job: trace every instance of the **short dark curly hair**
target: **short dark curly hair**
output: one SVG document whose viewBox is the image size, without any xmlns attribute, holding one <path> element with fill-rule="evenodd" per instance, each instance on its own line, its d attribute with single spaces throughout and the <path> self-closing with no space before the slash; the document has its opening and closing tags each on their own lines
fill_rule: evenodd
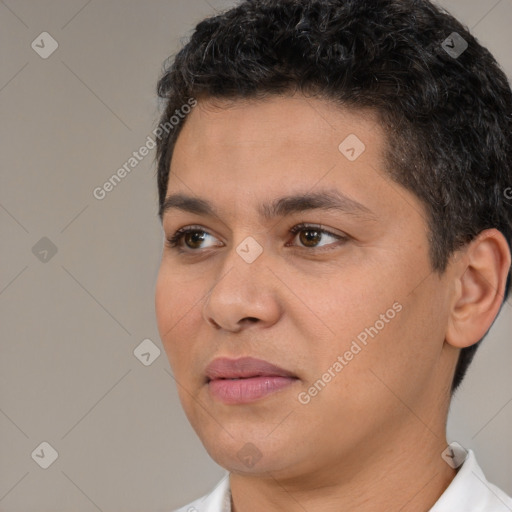
<svg viewBox="0 0 512 512">
<path fill-rule="evenodd" d="M 374 109 L 387 131 L 386 171 L 393 180 L 415 194 L 427 208 L 431 266 L 439 275 L 445 271 L 450 255 L 473 239 L 484 229 L 497 228 L 512 246 L 512 214 L 506 192 L 512 183 L 512 92 L 506 76 L 490 52 L 477 41 L 464 26 L 445 10 L 425 0 L 246 0 L 229 10 L 201 21 L 186 45 L 165 65 L 156 90 L 165 107 L 159 123 L 164 124 L 191 98 L 223 98 L 234 99 L 261 98 L 298 91 L 338 102 L 342 107 Z M 160 217 L 166 193 L 174 144 L 182 126 L 182 122 L 169 131 L 169 135 L 158 140 L 156 154 Z M 459 387 L 480 341 L 461 350 L 451 389 L 452 393 Z M 507 299 L 510 289 L 510 270 L 503 299 Z"/>
</svg>

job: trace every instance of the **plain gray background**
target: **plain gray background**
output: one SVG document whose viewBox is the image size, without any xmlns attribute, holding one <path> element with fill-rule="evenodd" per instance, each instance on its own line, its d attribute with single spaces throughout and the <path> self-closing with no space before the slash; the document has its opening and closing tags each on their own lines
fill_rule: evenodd
<svg viewBox="0 0 512 512">
<path fill-rule="evenodd" d="M 102 1 L 98 0 L 0 0 L 0 78 L 1 160 L 0 209 L 1 257 L 0 274 L 1 347 L 0 370 L 0 511 L 16 511 L 169 511 L 209 491 L 225 472 L 209 458 L 181 410 L 169 365 L 158 335 L 154 311 L 154 290 L 163 238 L 157 215 L 157 194 L 153 150 L 102 200 L 94 199 L 93 189 L 100 186 L 142 146 L 159 119 L 155 87 L 164 60 L 175 52 L 199 20 L 233 3 L 213 0 Z M 509 300 L 479 351 L 464 384 L 453 402 L 448 425 L 449 439 L 473 449 L 489 479 L 512 495 L 512 448 L 511 305 Z M 512 1 L 448 0 L 440 2 L 467 25 L 512 76 Z M 30 45 L 44 31 L 57 41 L 58 49 L 44 60 Z M 147 338 L 162 352 L 146 367 L 133 352 Z M 49 455 L 39 445 L 47 441 L 58 453 L 58 458 L 45 470 L 36 462 Z"/>
</svg>

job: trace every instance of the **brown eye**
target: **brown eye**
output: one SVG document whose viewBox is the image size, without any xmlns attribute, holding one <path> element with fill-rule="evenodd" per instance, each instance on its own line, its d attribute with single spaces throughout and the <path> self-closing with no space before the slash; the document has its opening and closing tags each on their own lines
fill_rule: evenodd
<svg viewBox="0 0 512 512">
<path fill-rule="evenodd" d="M 348 240 L 348 237 L 332 233 L 318 226 L 301 224 L 292 228 L 290 232 L 297 235 L 294 239 L 298 239 L 299 247 L 315 249 L 317 248 L 321 249 L 325 246 L 334 246 L 334 243 L 329 243 L 328 239 L 331 238 L 334 242 L 339 241 L 343 242 Z M 325 239 L 327 243 L 320 243 Z M 327 248 L 335 248 L 333 247 L 324 247 Z"/>
<path fill-rule="evenodd" d="M 190 226 L 179 229 L 174 235 L 173 235 L 167 239 L 168 246 L 180 250 L 185 250 L 196 251 L 200 249 L 219 245 L 219 243 L 215 243 L 215 237 L 200 227 Z M 213 241 L 208 245 L 203 245 L 209 236 Z"/>
<path fill-rule="evenodd" d="M 201 243 L 205 240 L 205 233 L 200 231 L 193 231 L 184 234 L 183 239 L 186 246 L 192 249 L 196 249 L 200 248 Z"/>
<path fill-rule="evenodd" d="M 317 230 L 311 229 L 303 229 L 299 234 L 299 238 L 301 243 L 307 247 L 316 246 L 321 240 L 322 236 L 322 232 Z"/>
</svg>

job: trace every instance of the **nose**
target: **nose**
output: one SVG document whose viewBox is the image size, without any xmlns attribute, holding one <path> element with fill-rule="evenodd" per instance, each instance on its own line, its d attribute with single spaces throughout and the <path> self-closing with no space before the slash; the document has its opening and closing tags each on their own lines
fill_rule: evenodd
<svg viewBox="0 0 512 512">
<path fill-rule="evenodd" d="M 270 258 L 266 258 L 265 251 L 255 260 L 249 263 L 233 248 L 232 253 L 226 258 L 215 283 L 209 291 L 203 304 L 203 319 L 216 329 L 222 329 L 232 332 L 236 332 L 255 324 L 268 327 L 277 321 L 281 313 L 281 307 L 278 295 L 278 288 L 279 282 L 269 268 Z"/>
</svg>

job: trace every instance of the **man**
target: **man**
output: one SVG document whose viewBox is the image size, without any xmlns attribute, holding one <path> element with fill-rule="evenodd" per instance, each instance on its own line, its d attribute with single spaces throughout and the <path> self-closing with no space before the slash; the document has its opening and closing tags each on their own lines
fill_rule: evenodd
<svg viewBox="0 0 512 512">
<path fill-rule="evenodd" d="M 510 289 L 512 214 L 506 191 L 512 182 L 512 91 L 496 61 L 457 20 L 425 0 L 247 0 L 229 11 L 203 21 L 159 81 L 158 89 L 167 106 L 161 120 L 170 136 L 160 139 L 157 153 L 160 214 L 166 240 L 156 287 L 155 305 L 159 331 L 175 377 L 184 411 L 208 452 L 229 473 L 210 494 L 179 510 L 186 511 L 359 511 L 503 512 L 512 510 L 512 499 L 486 480 L 472 452 L 446 440 L 446 420 L 451 396 L 460 384 L 475 351 L 496 318 Z"/>
</svg>

